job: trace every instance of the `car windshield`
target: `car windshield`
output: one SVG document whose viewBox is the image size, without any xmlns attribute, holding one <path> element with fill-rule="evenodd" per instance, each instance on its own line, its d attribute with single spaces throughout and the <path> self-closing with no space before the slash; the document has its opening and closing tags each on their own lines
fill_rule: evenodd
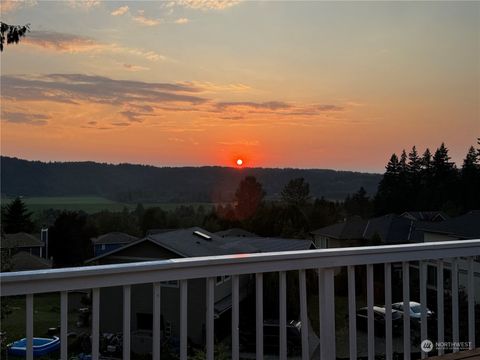
<svg viewBox="0 0 480 360">
<path fill-rule="evenodd" d="M 411 309 L 413 313 L 420 313 L 421 311 L 421 306 L 419 305 L 411 305 Z"/>
</svg>

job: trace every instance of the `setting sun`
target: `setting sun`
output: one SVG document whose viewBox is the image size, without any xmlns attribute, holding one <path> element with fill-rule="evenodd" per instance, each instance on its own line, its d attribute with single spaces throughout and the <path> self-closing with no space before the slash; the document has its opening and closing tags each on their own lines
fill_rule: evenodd
<svg viewBox="0 0 480 360">
<path fill-rule="evenodd" d="M 239 167 L 243 165 L 243 160 L 241 159 L 237 159 L 236 162 L 237 166 L 239 166 Z"/>
</svg>

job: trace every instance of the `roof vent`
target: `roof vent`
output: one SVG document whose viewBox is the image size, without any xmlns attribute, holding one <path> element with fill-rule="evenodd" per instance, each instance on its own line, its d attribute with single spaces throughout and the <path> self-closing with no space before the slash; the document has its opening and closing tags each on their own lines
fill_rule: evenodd
<svg viewBox="0 0 480 360">
<path fill-rule="evenodd" d="M 203 240 L 210 241 L 211 241 L 211 236 L 210 236 L 199 231 L 193 231 L 193 234 L 203 239 Z"/>
</svg>

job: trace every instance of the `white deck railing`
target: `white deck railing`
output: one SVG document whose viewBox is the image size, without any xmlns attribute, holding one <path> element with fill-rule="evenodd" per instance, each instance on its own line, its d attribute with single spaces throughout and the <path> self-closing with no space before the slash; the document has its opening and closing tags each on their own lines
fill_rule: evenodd
<svg viewBox="0 0 480 360">
<path fill-rule="evenodd" d="M 6 273 L 1 273 L 1 296 L 26 295 L 27 360 L 33 360 L 33 294 L 52 292 L 61 292 L 61 359 L 67 359 L 67 290 L 92 289 L 92 359 L 97 360 L 99 356 L 100 287 L 123 286 L 123 334 L 130 334 L 130 302 L 132 285 L 153 283 L 153 341 L 152 358 L 156 360 L 160 359 L 160 281 L 180 280 L 180 360 L 187 360 L 187 281 L 191 279 L 206 278 L 206 359 L 214 359 L 214 285 L 216 276 L 232 275 L 232 359 L 239 360 L 239 274 L 256 274 L 256 359 L 263 359 L 263 272 L 279 272 L 279 314 L 280 334 L 279 359 L 287 359 L 286 304 L 286 271 L 298 270 L 299 276 L 299 294 L 302 348 L 302 360 L 309 359 L 306 277 L 305 270 L 318 269 L 320 329 L 320 358 L 326 360 L 335 359 L 336 354 L 334 278 L 334 268 L 347 267 L 348 280 L 349 344 L 350 359 L 355 359 L 357 355 L 355 281 L 355 266 L 366 266 L 368 319 L 368 358 L 375 359 L 374 314 L 374 264 L 385 264 L 385 300 L 386 306 L 385 353 L 387 359 L 393 359 L 391 306 L 392 298 L 391 263 L 401 263 L 403 271 L 403 303 L 410 303 L 409 262 L 419 260 L 420 278 L 420 301 L 422 305 L 421 336 L 424 340 L 427 334 L 426 293 L 427 283 L 426 262 L 435 261 L 437 265 L 438 323 L 438 342 L 444 341 L 444 317 L 443 274 L 444 260 L 448 259 L 452 269 L 452 342 L 459 342 L 458 289 L 458 258 L 466 258 L 468 265 L 468 339 L 471 348 L 475 348 L 474 256 L 480 256 L 480 239 L 444 242 L 299 251 L 192 258 L 147 262 Z M 404 359 L 410 359 L 410 320 L 407 312 L 403 319 Z M 130 360 L 130 336 L 123 336 L 123 359 Z"/>
</svg>

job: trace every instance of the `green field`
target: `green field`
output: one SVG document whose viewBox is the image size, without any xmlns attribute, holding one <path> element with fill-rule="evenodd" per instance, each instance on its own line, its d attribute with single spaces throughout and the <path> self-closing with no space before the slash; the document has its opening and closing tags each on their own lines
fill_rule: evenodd
<svg viewBox="0 0 480 360">
<path fill-rule="evenodd" d="M 51 209 L 75 211 L 83 211 L 87 213 L 95 213 L 103 210 L 116 211 L 122 211 L 125 207 L 133 211 L 138 204 L 116 202 L 105 198 L 92 196 L 82 196 L 80 197 L 22 197 L 22 199 L 26 204 L 30 211 L 37 213 L 47 209 Z M 172 210 L 182 205 L 191 205 L 197 207 L 201 205 L 208 209 L 214 205 L 210 203 L 142 203 L 145 208 L 157 206 L 165 210 Z M 1 198 L 2 206 L 10 202 L 14 198 Z"/>
</svg>

